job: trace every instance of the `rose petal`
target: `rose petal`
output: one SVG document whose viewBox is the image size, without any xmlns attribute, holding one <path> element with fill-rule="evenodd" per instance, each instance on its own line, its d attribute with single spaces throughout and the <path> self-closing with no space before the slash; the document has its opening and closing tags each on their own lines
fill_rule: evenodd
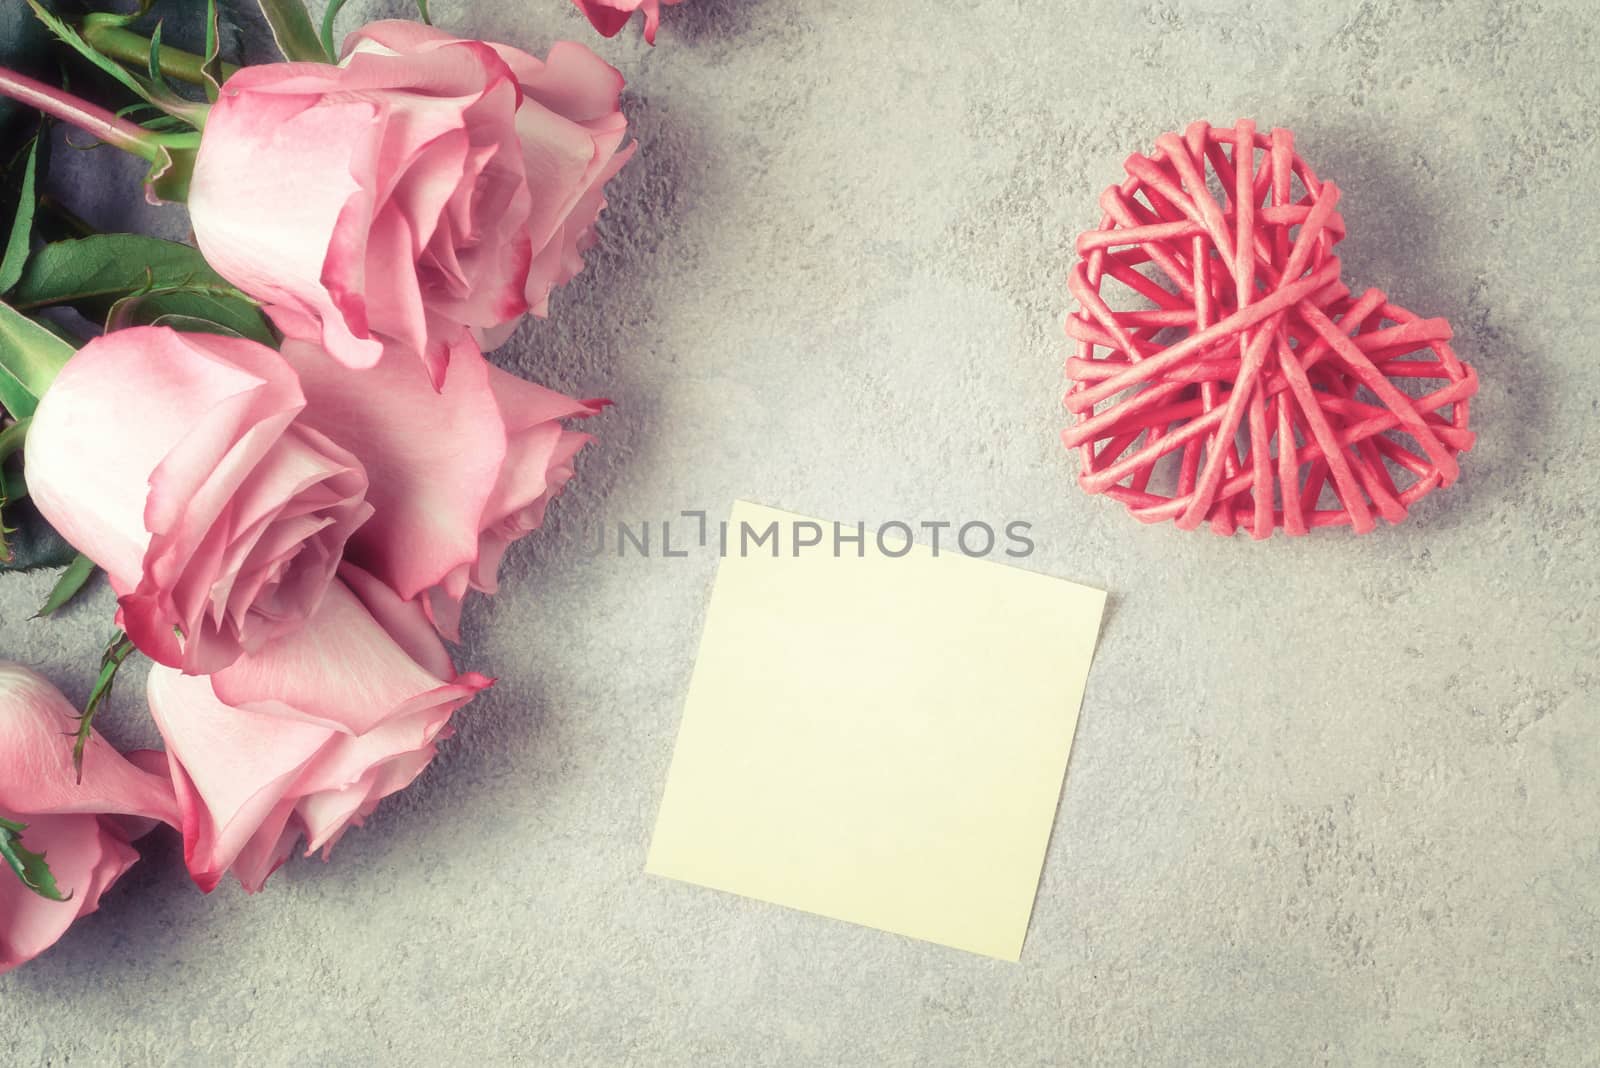
<svg viewBox="0 0 1600 1068">
<path fill-rule="evenodd" d="M 440 679 L 455 679 L 455 671 L 447 650 L 417 600 L 403 600 L 389 587 L 371 574 L 347 561 L 339 568 L 339 577 L 389 635 L 413 660 Z"/>
<path fill-rule="evenodd" d="M 164 737 L 177 789 L 187 864 L 197 884 L 208 891 L 230 870 L 253 893 L 288 855 L 301 834 L 310 835 L 312 849 L 329 847 L 351 822 L 360 822 L 380 798 L 409 783 L 433 755 L 435 742 L 447 733 L 450 716 L 490 681 L 475 675 L 456 675 L 435 636 L 424 641 L 416 622 L 403 622 L 408 608 L 370 576 L 349 570 L 368 597 L 442 673 L 437 675 L 410 658 L 343 584 L 334 584 L 322 609 L 299 635 L 277 641 L 210 679 L 190 677 L 160 666 L 151 671 L 148 694 L 152 713 Z"/>
<path fill-rule="evenodd" d="M 635 10 L 639 7 L 641 0 L 572 0 L 575 4 L 588 18 L 596 30 L 603 36 L 609 38 L 615 36 L 627 23 Z"/>
<path fill-rule="evenodd" d="M 103 893 L 139 858 L 137 852 L 111 834 L 93 816 L 46 816 L 29 818 L 21 841 L 26 849 L 44 853 L 59 888 L 73 896 L 66 902 L 50 901 L 32 892 L 7 870 L 0 870 L 0 975 L 38 956 L 57 942 L 75 920 L 97 911 Z M 0 810 L 0 817 L 18 815 Z"/>
<path fill-rule="evenodd" d="M 383 347 L 367 333 L 364 321 L 348 322 L 322 283 L 325 264 L 358 256 L 364 246 L 365 220 L 370 211 L 364 191 L 372 183 L 378 142 L 382 136 L 381 109 L 370 100 L 323 96 L 338 89 L 335 76 L 319 73 L 274 85 L 272 65 L 244 69 L 230 79 L 210 113 L 195 167 L 188 203 L 197 243 L 213 267 L 237 286 L 256 297 L 286 332 L 297 333 L 315 323 L 322 344 L 352 366 L 365 366 L 377 360 Z M 263 161 L 291 161 L 298 175 L 315 176 L 315 180 L 288 180 L 277 166 L 262 166 Z"/>
<path fill-rule="evenodd" d="M 45 517 L 73 544 L 107 570 L 120 593 L 137 586 L 149 541 L 146 514 L 163 526 L 170 520 L 170 502 L 183 502 L 235 444 L 240 427 L 269 421 L 280 427 L 302 403 L 292 373 L 268 349 L 235 339 L 216 338 L 220 349 L 239 362 L 221 359 L 177 332 L 165 328 L 136 327 L 90 341 L 64 367 L 41 402 L 30 427 L 26 461 L 31 495 Z M 128 417 L 128 397 L 141 397 L 137 420 Z M 185 444 L 185 467 L 170 457 L 180 442 Z M 256 350 L 281 367 L 281 378 L 271 372 Z M 163 486 L 152 494 L 147 488 L 154 479 Z"/>
<path fill-rule="evenodd" d="M 55 688 L 37 674 L 19 665 L 0 662 L 0 818 L 23 825 L 22 846 L 44 856 L 60 892 L 70 900 L 53 902 L 32 892 L 0 864 L 0 974 L 24 963 L 54 944 L 75 920 L 96 910 L 102 895 L 138 857 L 127 843 L 160 821 L 176 822 L 177 812 L 169 780 L 122 757 L 93 731 L 85 748 L 81 783 L 72 764 L 72 735 L 76 729 L 76 711 Z"/>
<path fill-rule="evenodd" d="M 234 709 L 218 698 L 208 678 L 181 675 L 173 669 L 155 666 L 148 679 L 147 694 L 152 714 L 166 744 L 178 797 L 187 866 L 201 888 L 209 892 L 280 807 L 283 793 L 292 785 L 304 765 L 329 739 L 330 730 L 313 724 Z M 286 819 L 287 807 L 278 816 Z"/>
<path fill-rule="evenodd" d="M 139 769 L 119 754 L 96 732 L 92 732 L 84 749 L 82 783 L 72 761 L 72 736 L 76 733 L 78 711 L 46 680 L 22 666 L 0 662 L 0 808 L 15 813 L 64 815 L 77 814 L 124 814 L 177 824 L 171 785 L 163 778 Z"/>
<path fill-rule="evenodd" d="M 434 47 L 453 43 L 459 39 L 435 27 L 409 20 L 392 19 L 370 22 L 347 35 L 341 51 L 341 57 L 347 57 L 365 45 L 375 45 L 391 54 L 418 52 Z"/>
<path fill-rule="evenodd" d="M 625 82 L 620 72 L 582 44 L 560 41 L 552 45 L 544 62 L 507 46 L 496 46 L 499 53 L 518 79 L 528 99 L 577 123 L 603 123 L 608 128 L 620 118 L 620 98 Z"/>
<path fill-rule="evenodd" d="M 347 734 L 363 735 L 405 710 L 464 696 L 449 680 L 432 674 L 405 654 L 347 587 L 335 582 L 316 614 L 303 629 L 280 639 L 210 677 L 217 699 L 230 706 L 301 720 Z"/>
<path fill-rule="evenodd" d="M 476 559 L 481 518 L 497 480 L 507 451 L 504 424 L 489 382 L 489 364 L 474 352 L 452 356 L 440 392 L 405 358 L 386 360 L 371 370 L 355 374 L 312 346 L 288 341 L 282 353 L 298 372 L 309 403 L 301 420 L 339 441 L 361 461 L 371 481 L 367 496 L 375 517 L 352 536 L 348 558 L 380 578 L 404 599 L 412 599 L 453 569 Z"/>
</svg>

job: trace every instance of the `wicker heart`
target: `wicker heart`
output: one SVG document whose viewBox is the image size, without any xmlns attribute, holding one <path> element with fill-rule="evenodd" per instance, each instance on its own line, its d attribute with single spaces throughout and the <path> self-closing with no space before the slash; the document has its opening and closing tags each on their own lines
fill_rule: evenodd
<svg viewBox="0 0 1600 1068">
<path fill-rule="evenodd" d="M 1334 246 L 1344 235 L 1336 185 L 1321 181 L 1295 152 L 1289 130 L 1260 134 L 1243 119 L 1230 131 L 1195 122 L 1182 135 L 1162 134 L 1152 155 L 1129 157 L 1125 182 L 1104 191 L 1100 228 L 1080 234 L 1070 288 L 1079 306 L 1065 327 L 1079 347 L 1067 364 L 1066 408 L 1077 418 L 1062 440 L 1082 453 L 1081 486 L 1123 503 L 1137 519 L 1232 533 L 1238 526 L 1263 539 L 1277 526 L 1298 535 L 1314 527 L 1348 524 L 1359 533 L 1404 519 L 1411 504 L 1458 477 L 1458 456 L 1473 446 L 1468 400 L 1477 392 L 1477 375 L 1452 352 L 1447 321 L 1417 317 L 1371 289 L 1357 299 L 1342 283 Z"/>
</svg>

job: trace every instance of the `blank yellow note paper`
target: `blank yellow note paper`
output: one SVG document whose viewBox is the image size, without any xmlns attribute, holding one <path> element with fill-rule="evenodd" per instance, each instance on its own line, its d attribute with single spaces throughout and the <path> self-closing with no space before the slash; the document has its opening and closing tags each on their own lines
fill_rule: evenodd
<svg viewBox="0 0 1600 1068">
<path fill-rule="evenodd" d="M 834 556 L 830 521 L 823 544 L 793 553 L 789 533 L 797 516 L 738 501 L 734 508 L 647 865 L 652 873 L 1013 961 L 1020 955 L 1054 818 L 1104 604 L 1105 593 L 1018 568 L 919 545 L 900 558 L 881 553 L 869 525 L 863 558 L 849 542 Z M 740 556 L 737 536 L 742 522 L 761 532 L 775 521 L 783 533 L 776 558 L 767 544 Z"/>
</svg>

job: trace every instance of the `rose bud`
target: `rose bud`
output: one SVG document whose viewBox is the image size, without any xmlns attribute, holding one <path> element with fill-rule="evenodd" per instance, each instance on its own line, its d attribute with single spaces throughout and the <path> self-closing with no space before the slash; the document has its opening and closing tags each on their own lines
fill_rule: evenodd
<svg viewBox="0 0 1600 1068">
<path fill-rule="evenodd" d="M 448 737 L 450 716 L 491 681 L 475 674 L 457 675 L 442 644 L 416 603 L 403 603 L 379 581 L 347 565 L 320 609 L 303 630 L 248 656 L 208 680 L 156 667 L 148 678 L 148 704 L 166 744 L 183 833 L 186 863 L 196 884 L 207 893 L 230 871 L 248 892 L 256 893 L 304 837 L 307 855 L 322 850 L 324 860 L 348 828 L 361 825 L 382 799 L 408 786 L 432 760 L 439 740 Z"/>
<path fill-rule="evenodd" d="M 113 749 L 97 732 L 90 735 L 83 754 L 81 783 L 73 764 L 73 736 L 78 713 L 52 685 L 27 668 L 0 661 L 0 833 L 37 863 L 26 866 L 32 886 L 0 860 L 0 973 L 7 972 L 39 955 L 58 941 L 74 921 L 96 911 L 103 895 L 139 857 L 129 843 L 160 822 L 177 823 L 172 788 L 166 777 L 142 769 Z M 134 754 L 147 762 L 160 754 Z"/>
<path fill-rule="evenodd" d="M 408 601 L 420 597 L 443 634 L 456 641 L 462 602 L 469 589 L 495 593 L 499 563 L 510 543 L 541 526 L 547 506 L 574 474 L 573 459 L 592 436 L 563 427 L 562 420 L 596 415 L 609 401 L 577 400 L 523 380 L 488 363 L 475 353 L 452 362 L 438 392 L 408 359 L 387 358 L 371 370 L 351 372 L 313 346 L 289 340 L 282 354 L 298 371 L 308 404 L 301 420 L 343 443 L 363 464 L 371 481 L 368 496 L 375 518 L 352 537 L 348 557 L 378 577 Z M 417 424 L 429 428 L 426 436 L 415 433 Z"/>
<path fill-rule="evenodd" d="M 627 124 L 619 109 L 620 76 L 581 44 L 555 44 L 546 62 L 509 47 L 462 40 L 411 22 L 378 22 L 350 35 L 343 64 L 270 64 L 246 67 L 228 80 L 207 121 L 190 189 L 189 206 L 197 241 L 212 266 L 260 302 L 286 335 L 318 342 L 349 368 L 369 368 L 390 348 L 422 360 L 437 385 L 454 353 L 473 344 L 473 333 L 499 344 L 527 310 L 545 315 L 549 290 L 582 270 L 581 252 L 593 241 L 592 225 L 604 203 L 602 188 L 632 153 L 620 150 Z"/>
<path fill-rule="evenodd" d="M 305 403 L 294 373 L 277 352 L 248 340 L 138 326 L 95 338 L 66 364 L 39 405 L 28 435 L 25 460 L 30 493 L 43 516 L 73 545 L 106 570 L 119 601 L 121 624 L 139 648 L 161 663 L 195 674 L 214 671 L 302 623 L 317 608 L 335 572 L 347 538 L 372 512 L 364 500 L 367 480 L 357 459 L 317 431 L 294 421 Z"/>
<path fill-rule="evenodd" d="M 584 12 L 593 26 L 605 37 L 613 37 L 625 26 L 635 11 L 643 11 L 645 15 L 644 37 L 649 44 L 654 45 L 660 16 L 659 6 L 675 4 L 682 0 L 573 0 L 577 7 Z"/>
</svg>

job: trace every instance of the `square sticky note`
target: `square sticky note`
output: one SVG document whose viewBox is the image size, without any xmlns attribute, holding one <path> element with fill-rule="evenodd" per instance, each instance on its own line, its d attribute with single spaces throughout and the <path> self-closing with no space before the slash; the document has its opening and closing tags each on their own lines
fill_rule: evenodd
<svg viewBox="0 0 1600 1068">
<path fill-rule="evenodd" d="M 869 526 L 862 550 L 847 541 L 835 556 L 834 525 L 738 501 L 731 519 L 647 865 L 652 873 L 1005 959 L 1018 959 L 1027 929 L 1103 609 L 1104 592 L 943 548 L 888 541 L 881 547 Z M 742 524 L 764 533 L 775 522 L 781 533 L 775 545 L 740 546 Z M 822 545 L 801 548 L 811 529 L 794 536 L 796 522 L 821 525 Z"/>
</svg>

